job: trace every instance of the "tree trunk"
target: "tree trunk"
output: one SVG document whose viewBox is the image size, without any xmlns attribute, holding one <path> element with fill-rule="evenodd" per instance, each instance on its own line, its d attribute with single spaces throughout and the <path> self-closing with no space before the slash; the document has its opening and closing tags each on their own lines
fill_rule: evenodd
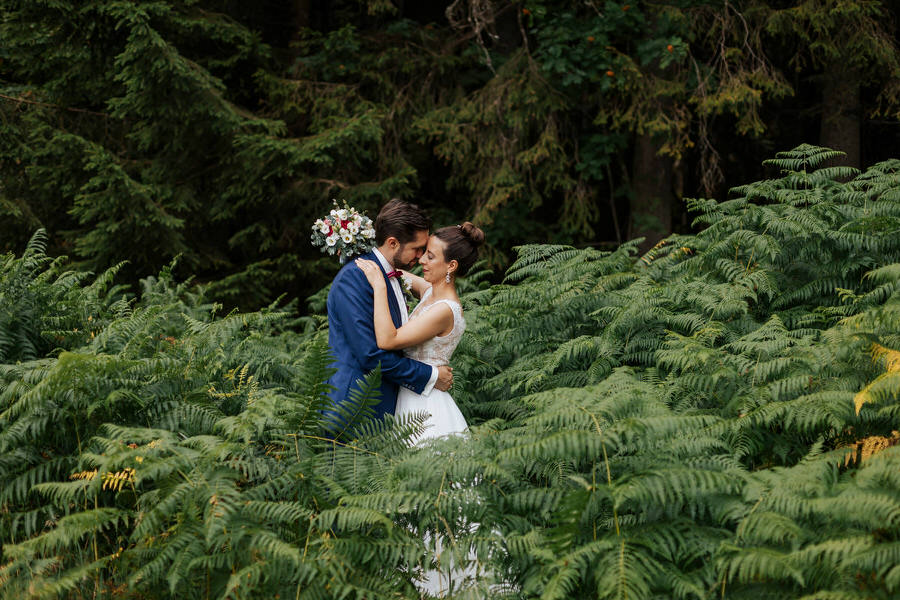
<svg viewBox="0 0 900 600">
<path fill-rule="evenodd" d="M 823 89 L 821 129 L 820 130 L 820 145 L 845 152 L 846 156 L 833 162 L 833 164 L 861 168 L 861 144 L 860 139 L 861 121 L 860 83 L 857 74 L 849 70 L 835 68 L 828 70 Z"/>
<path fill-rule="evenodd" d="M 301 29 L 310 27 L 311 9 L 311 0 L 294 0 L 294 24 L 297 32 Z"/>
<path fill-rule="evenodd" d="M 675 198 L 672 190 L 673 176 L 673 161 L 670 157 L 661 156 L 657 153 L 658 145 L 650 135 L 639 135 L 635 142 L 632 176 L 632 197 L 630 211 L 628 238 L 645 237 L 639 248 L 644 252 L 653 247 L 657 242 L 672 232 L 672 211 Z"/>
</svg>

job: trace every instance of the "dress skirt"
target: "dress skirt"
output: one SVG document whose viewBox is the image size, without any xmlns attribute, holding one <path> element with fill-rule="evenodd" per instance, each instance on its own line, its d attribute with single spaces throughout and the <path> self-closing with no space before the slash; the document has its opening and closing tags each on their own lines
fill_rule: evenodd
<svg viewBox="0 0 900 600">
<path fill-rule="evenodd" d="M 434 389 L 426 396 L 418 394 L 406 388 L 401 387 L 397 399 L 395 414 L 396 418 L 411 413 L 419 413 L 424 412 L 430 415 L 425 423 L 425 432 L 413 440 L 417 443 L 429 439 L 464 433 L 467 429 L 467 423 L 452 397 L 450 393 Z"/>
</svg>

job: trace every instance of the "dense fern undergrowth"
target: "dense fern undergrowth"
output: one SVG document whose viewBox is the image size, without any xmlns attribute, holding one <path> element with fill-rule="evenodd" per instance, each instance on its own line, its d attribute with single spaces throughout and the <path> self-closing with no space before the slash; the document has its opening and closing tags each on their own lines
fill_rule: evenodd
<svg viewBox="0 0 900 600">
<path fill-rule="evenodd" d="M 464 298 L 470 328 L 455 356 L 455 395 L 473 427 L 470 435 L 411 450 L 407 440 L 421 428 L 421 418 L 374 423 L 364 417 L 370 394 L 355 397 L 358 410 L 339 423 L 325 422 L 321 412 L 328 359 L 323 317 L 295 318 L 275 305 L 253 314 L 222 314 L 189 284 L 175 282 L 168 271 L 144 281 L 139 298 L 126 298 L 114 284 L 115 269 L 97 277 L 69 272 L 44 255 L 40 233 L 22 257 L 3 256 L 0 274 L 0 529 L 0 595 L 12 598 L 419 598 L 413 582 L 426 560 L 425 531 L 447 537 L 441 560 L 475 561 L 480 577 L 454 597 L 589 598 L 729 598 L 888 599 L 900 594 L 900 201 L 900 160 L 882 162 L 861 173 L 823 165 L 834 153 L 805 145 L 770 160 L 781 176 L 734 189 L 728 201 L 693 200 L 700 233 L 670 237 L 643 257 L 632 242 L 612 252 L 547 245 L 522 247 L 502 286 L 470 286 Z"/>
</svg>

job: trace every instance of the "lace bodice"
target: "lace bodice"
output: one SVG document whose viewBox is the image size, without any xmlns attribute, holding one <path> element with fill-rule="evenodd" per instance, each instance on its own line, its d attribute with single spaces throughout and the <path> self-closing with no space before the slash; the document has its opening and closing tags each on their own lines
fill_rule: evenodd
<svg viewBox="0 0 900 600">
<path fill-rule="evenodd" d="M 447 304 L 453 312 L 454 323 L 451 332 L 444 336 L 437 336 L 417 346 L 409 347 L 404 350 L 405 355 L 411 358 L 433 366 L 447 365 L 464 332 L 466 325 L 462 315 L 462 307 L 458 302 L 442 299 L 431 303 L 427 302 L 431 295 L 432 289 L 428 288 L 423 295 L 421 300 L 410 315 L 410 320 L 420 316 L 438 304 Z"/>
</svg>

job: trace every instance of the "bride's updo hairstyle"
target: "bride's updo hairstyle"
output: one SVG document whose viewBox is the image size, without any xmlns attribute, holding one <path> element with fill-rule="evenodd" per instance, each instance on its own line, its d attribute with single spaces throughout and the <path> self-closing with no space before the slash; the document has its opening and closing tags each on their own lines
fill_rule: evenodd
<svg viewBox="0 0 900 600">
<path fill-rule="evenodd" d="M 479 247 L 485 242 L 485 236 L 481 229 L 467 221 L 461 225 L 450 226 L 439 229 L 433 235 L 445 243 L 444 259 L 446 263 L 456 259 L 458 265 L 455 275 L 464 276 L 477 260 Z"/>
</svg>

